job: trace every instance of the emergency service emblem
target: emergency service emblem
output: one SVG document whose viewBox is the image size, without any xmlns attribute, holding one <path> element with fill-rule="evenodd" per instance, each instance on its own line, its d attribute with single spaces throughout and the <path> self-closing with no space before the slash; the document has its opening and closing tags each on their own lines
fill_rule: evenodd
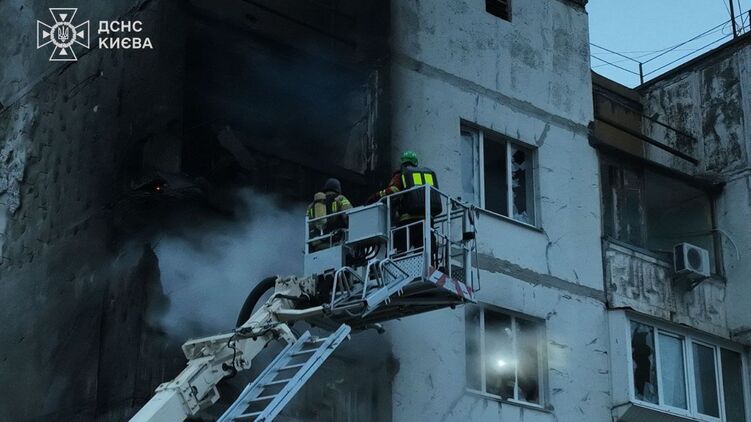
<svg viewBox="0 0 751 422">
<path fill-rule="evenodd" d="M 48 8 L 55 22 L 51 26 L 41 21 L 37 20 L 37 49 L 41 48 L 51 43 L 55 46 L 49 59 L 51 61 L 77 61 L 77 57 L 74 51 L 74 45 L 77 44 L 88 49 L 90 40 L 89 20 L 74 26 L 73 20 L 78 8 Z"/>
</svg>

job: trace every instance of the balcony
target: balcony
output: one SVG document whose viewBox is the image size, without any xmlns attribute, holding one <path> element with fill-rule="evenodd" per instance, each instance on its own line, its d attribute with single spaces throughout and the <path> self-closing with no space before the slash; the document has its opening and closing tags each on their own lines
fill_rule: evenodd
<svg viewBox="0 0 751 422">
<path fill-rule="evenodd" d="M 608 304 L 611 309 L 620 308 L 632 309 L 637 312 L 680 324 L 686 324 L 707 332 L 726 337 L 728 336 L 723 305 L 725 294 L 725 282 L 718 276 L 714 276 L 690 290 L 684 284 L 675 282 L 672 262 L 666 258 L 647 250 L 611 239 L 604 239 L 603 244 L 605 279 L 605 286 Z"/>
</svg>

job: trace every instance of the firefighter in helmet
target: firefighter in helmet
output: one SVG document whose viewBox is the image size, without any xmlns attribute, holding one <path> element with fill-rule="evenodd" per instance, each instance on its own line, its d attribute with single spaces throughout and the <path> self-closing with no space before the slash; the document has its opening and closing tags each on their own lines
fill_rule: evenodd
<svg viewBox="0 0 751 422">
<path fill-rule="evenodd" d="M 400 252 L 423 247 L 423 224 L 417 223 L 425 218 L 425 203 L 424 190 L 418 190 L 403 194 L 395 199 L 396 227 L 410 226 L 394 232 L 394 247 Z M 421 185 L 428 185 L 438 188 L 436 173 L 428 168 L 418 167 L 419 161 L 416 153 L 408 150 L 403 153 L 400 158 L 400 168 L 393 173 L 387 187 L 374 193 L 369 199 L 369 203 L 377 201 L 389 195 Z M 431 195 L 430 214 L 435 215 L 441 213 L 441 198 L 435 193 Z M 407 232 L 409 232 L 409 245 L 407 245 Z"/>
<path fill-rule="evenodd" d="M 321 191 L 314 194 L 313 202 L 307 207 L 307 218 L 314 219 L 337 213 L 352 208 L 351 202 L 342 194 L 341 184 L 339 180 L 335 178 L 329 178 L 325 183 Z M 310 237 L 317 237 L 338 231 L 346 226 L 346 216 L 341 215 L 315 221 L 310 227 Z M 322 241 L 310 246 L 316 249 L 322 249 L 324 244 L 328 244 L 328 241 Z M 335 233 L 330 240 L 334 243 L 341 239 L 341 233 Z"/>
</svg>

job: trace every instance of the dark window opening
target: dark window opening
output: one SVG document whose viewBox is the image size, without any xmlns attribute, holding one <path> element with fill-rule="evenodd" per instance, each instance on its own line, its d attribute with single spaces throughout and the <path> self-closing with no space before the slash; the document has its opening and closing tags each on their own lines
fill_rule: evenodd
<svg viewBox="0 0 751 422">
<path fill-rule="evenodd" d="M 491 14 L 502 19 L 509 21 L 511 20 L 510 7 L 510 0 L 486 0 L 486 11 Z"/>
<path fill-rule="evenodd" d="M 716 250 L 716 243 L 717 232 L 714 225 L 712 198 L 708 192 L 684 181 L 638 165 L 604 158 L 601 170 L 602 178 L 603 227 L 605 235 L 612 239 L 646 249 L 670 263 L 674 246 L 683 242 L 695 245 L 708 251 L 711 273 L 720 273 L 719 256 Z"/>
<path fill-rule="evenodd" d="M 721 349 L 722 374 L 723 384 L 725 410 L 725 414 L 727 422 L 745 422 L 745 409 L 743 385 L 743 369 L 742 358 L 739 353 L 725 349 Z"/>
</svg>

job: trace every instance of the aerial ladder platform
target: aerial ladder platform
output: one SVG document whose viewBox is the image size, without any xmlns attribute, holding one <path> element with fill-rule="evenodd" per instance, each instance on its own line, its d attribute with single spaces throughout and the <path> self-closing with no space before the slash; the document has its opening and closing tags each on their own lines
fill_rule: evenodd
<svg viewBox="0 0 751 422">
<path fill-rule="evenodd" d="M 188 341 L 181 347 L 188 361 L 186 368 L 175 378 L 158 386 L 154 396 L 132 417 L 131 422 L 161 422 L 182 421 L 213 405 L 220 398 L 217 386 L 222 380 L 250 367 L 253 360 L 269 343 L 281 340 L 287 345 L 240 394 L 218 420 L 271 422 L 333 352 L 355 332 L 373 328 L 382 331 L 381 322 L 449 307 L 475 302 L 474 294 L 480 288 L 478 271 L 472 264 L 476 258 L 477 246 L 474 208 L 439 191 L 436 186 L 421 185 L 386 197 L 379 202 L 306 221 L 304 276 L 271 277 L 262 281 L 251 291 L 238 319 L 237 328 L 232 332 Z M 310 330 L 298 335 L 289 326 L 296 321 L 303 321 L 327 334 L 315 336 Z M 411 217 L 407 220 L 397 218 L 407 212 Z M 270 298 L 263 304 L 258 300 L 270 294 Z"/>
</svg>

